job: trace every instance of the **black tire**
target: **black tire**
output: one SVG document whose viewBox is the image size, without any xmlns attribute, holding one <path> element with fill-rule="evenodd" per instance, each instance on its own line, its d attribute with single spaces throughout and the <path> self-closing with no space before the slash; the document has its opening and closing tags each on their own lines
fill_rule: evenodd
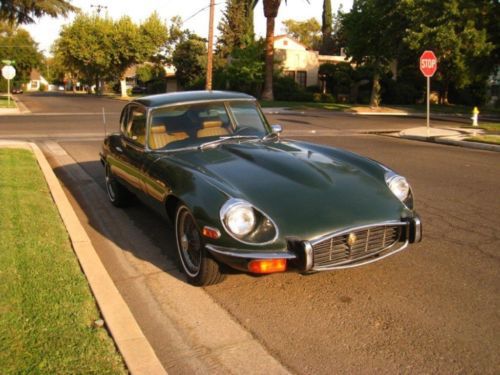
<svg viewBox="0 0 500 375">
<path fill-rule="evenodd" d="M 120 184 L 112 174 L 108 165 L 106 165 L 105 170 L 105 181 L 106 189 L 109 200 L 114 206 L 119 207 L 127 207 L 133 202 L 134 198 L 133 194 L 127 190 L 124 186 Z"/>
<path fill-rule="evenodd" d="M 186 274 L 189 283 L 198 286 L 204 286 L 216 284 L 223 280 L 223 275 L 220 270 L 220 265 L 206 251 L 202 236 L 193 215 L 185 205 L 180 204 L 177 209 L 175 219 L 175 225 L 176 243 L 182 271 Z"/>
</svg>

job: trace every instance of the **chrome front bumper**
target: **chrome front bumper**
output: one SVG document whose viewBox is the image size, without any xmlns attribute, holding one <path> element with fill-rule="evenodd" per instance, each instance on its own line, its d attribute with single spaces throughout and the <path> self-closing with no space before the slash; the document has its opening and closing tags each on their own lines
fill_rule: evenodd
<svg viewBox="0 0 500 375">
<path fill-rule="evenodd" d="M 324 271 L 356 267 L 378 261 L 403 250 L 411 243 L 421 242 L 422 236 L 422 226 L 420 217 L 416 216 L 406 221 L 394 221 L 336 231 L 322 237 L 307 241 L 293 240 L 288 241 L 288 249 L 276 252 L 267 252 L 263 251 L 255 252 L 242 251 L 210 245 L 206 245 L 207 250 L 218 260 L 237 269 L 246 270 L 248 262 L 257 259 L 287 259 L 291 267 L 296 269 L 300 272 L 309 272 Z M 361 249 L 359 245 L 347 244 L 349 236 L 359 237 L 361 242 Z M 329 247 L 326 251 L 325 246 Z"/>
</svg>

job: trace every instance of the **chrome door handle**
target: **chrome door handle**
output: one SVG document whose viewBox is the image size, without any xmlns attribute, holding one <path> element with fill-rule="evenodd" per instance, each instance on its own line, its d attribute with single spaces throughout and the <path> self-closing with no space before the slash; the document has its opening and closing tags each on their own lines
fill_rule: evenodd
<svg viewBox="0 0 500 375">
<path fill-rule="evenodd" d="M 116 148 L 115 146 L 115 150 L 119 152 L 120 153 L 124 152 L 123 151 L 121 147 L 117 146 Z"/>
</svg>

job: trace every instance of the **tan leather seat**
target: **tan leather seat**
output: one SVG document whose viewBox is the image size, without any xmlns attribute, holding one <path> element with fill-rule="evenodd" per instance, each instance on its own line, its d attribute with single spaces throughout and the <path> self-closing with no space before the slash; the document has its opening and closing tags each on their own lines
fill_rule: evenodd
<svg viewBox="0 0 500 375">
<path fill-rule="evenodd" d="M 229 133 L 227 129 L 222 126 L 223 125 L 222 121 L 216 121 L 212 120 L 210 121 L 204 121 L 202 125 L 202 129 L 198 130 L 197 133 L 197 137 L 199 138 L 215 136 L 220 136 L 229 135 Z"/>
<path fill-rule="evenodd" d="M 149 140 L 149 145 L 151 149 L 158 149 L 164 147 L 168 144 L 172 142 L 182 140 L 188 138 L 187 133 L 183 132 L 167 133 L 166 125 L 160 124 L 155 124 L 151 129 Z"/>
</svg>

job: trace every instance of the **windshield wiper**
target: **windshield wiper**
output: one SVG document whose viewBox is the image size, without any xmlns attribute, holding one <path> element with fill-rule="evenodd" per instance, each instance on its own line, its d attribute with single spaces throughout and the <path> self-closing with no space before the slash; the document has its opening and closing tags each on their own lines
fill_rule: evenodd
<svg viewBox="0 0 500 375">
<path fill-rule="evenodd" d="M 238 142 L 244 140 L 249 140 L 260 139 L 258 138 L 260 137 L 247 135 L 248 136 L 240 135 L 236 135 L 234 136 L 230 136 L 220 137 L 219 139 L 201 144 L 198 148 L 201 150 L 203 150 L 210 147 L 216 147 L 220 145 L 221 144 L 235 141 Z"/>
</svg>

